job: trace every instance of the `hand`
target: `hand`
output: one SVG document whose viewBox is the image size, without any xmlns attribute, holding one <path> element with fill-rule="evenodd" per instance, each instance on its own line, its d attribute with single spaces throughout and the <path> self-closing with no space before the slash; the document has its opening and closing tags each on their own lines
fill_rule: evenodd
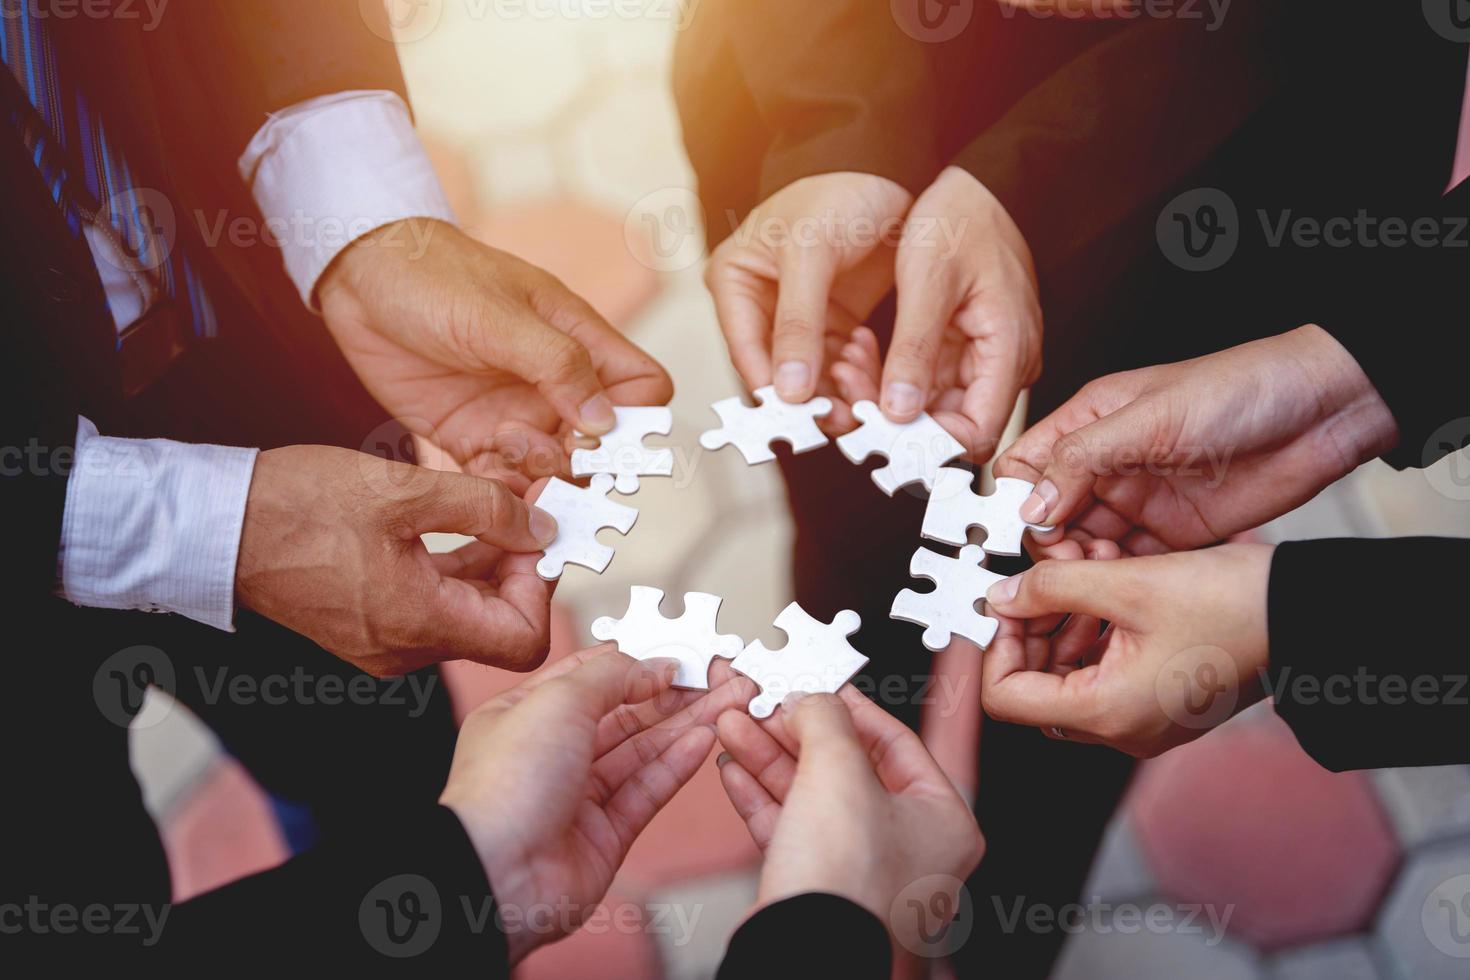
<svg viewBox="0 0 1470 980">
<path fill-rule="evenodd" d="M 750 389 L 773 384 L 787 402 L 803 402 L 818 394 L 839 395 L 826 371 L 854 330 L 893 287 L 894 252 L 912 196 L 898 184 L 871 174 L 835 173 L 806 178 L 788 186 L 760 205 L 712 255 L 705 275 L 734 366 Z M 821 421 L 824 428 L 839 432 L 853 427 L 849 407 L 839 402 L 832 415 Z"/>
<path fill-rule="evenodd" d="M 482 861 L 506 924 L 512 964 L 536 947 L 570 934 L 601 901 L 635 839 L 703 763 L 715 743 L 713 724 L 719 713 L 753 696 L 748 686 L 727 685 L 708 694 L 669 690 L 677 662 L 669 660 L 638 662 L 605 646 L 571 656 L 473 712 L 463 724 L 442 803 L 456 811 Z M 545 909 L 571 908 L 571 921 L 544 922 Z"/>
<path fill-rule="evenodd" d="M 757 900 L 761 906 L 813 891 L 840 895 L 862 906 L 883 920 L 906 950 L 923 948 L 911 916 L 895 916 L 895 901 L 928 876 L 946 876 L 953 885 L 946 897 L 954 908 L 959 886 L 982 859 L 985 844 L 971 812 L 915 733 L 849 686 L 841 694 L 789 699 L 772 719 L 759 724 L 740 711 L 720 715 L 717 731 L 728 755 L 721 758 L 721 778 L 728 795 L 765 856 Z"/>
<path fill-rule="evenodd" d="M 895 261 L 898 308 L 893 342 L 879 383 L 875 342 L 864 337 L 843 352 L 843 364 L 833 369 L 844 398 L 878 400 L 887 417 L 896 422 L 909 422 L 926 409 L 968 449 L 971 460 L 983 463 L 993 455 L 1022 390 L 1035 383 L 1041 372 L 1043 323 L 1035 270 L 1027 243 L 1003 206 L 975 177 L 959 167 L 948 167 L 912 207 Z"/>
<path fill-rule="evenodd" d="M 1206 550 L 1109 561 L 1047 561 L 994 587 L 988 596 L 989 612 L 1001 618 L 1002 627 L 982 666 L 982 697 L 987 714 L 998 720 L 1036 726 L 1052 737 L 1106 745 L 1138 757 L 1151 757 L 1201 736 L 1265 695 L 1263 672 L 1268 660 L 1267 592 L 1274 547 L 1261 545 L 1226 545 Z M 1090 638 L 1068 629 L 1053 635 L 1054 616 L 1068 614 L 1091 625 Z M 1112 624 L 1099 638 L 1098 620 Z"/>
<path fill-rule="evenodd" d="M 535 574 L 537 555 L 558 533 L 553 517 L 524 503 L 501 483 L 464 475 L 435 472 L 342 449 L 293 446 L 260 454 L 248 496 L 236 572 L 236 593 L 241 604 L 304 635 L 341 658 L 375 676 L 398 675 L 447 659 L 467 659 L 515 670 L 530 670 L 542 663 L 548 650 L 550 587 Z M 428 532 L 455 532 L 479 539 L 451 554 L 429 555 L 419 536 Z"/>
<path fill-rule="evenodd" d="M 508 254 L 480 244 L 449 225 L 427 220 L 410 240 L 427 243 L 420 255 L 397 243 L 410 236 L 393 234 L 395 226 L 351 244 L 324 274 L 318 294 L 328 328 L 371 394 L 410 429 L 440 446 L 469 472 L 508 479 L 519 493 L 536 477 L 565 474 L 567 431 L 600 436 L 614 425 L 613 405 L 665 405 L 673 395 L 670 379 L 660 366 L 551 275 Z"/>
<path fill-rule="evenodd" d="M 1320 327 L 1311 326 L 1191 361 L 1109 376 L 1094 382 L 1027 433 L 996 462 L 996 475 L 1024 478 L 1038 485 L 1020 512 L 1027 522 L 1059 525 L 1057 530 L 1038 539 L 1043 548 L 1065 533 L 1115 541 L 1130 555 L 1156 554 L 1215 543 L 1291 511 L 1364 462 L 1390 449 L 1399 436 L 1391 413 L 1351 355 Z"/>
</svg>

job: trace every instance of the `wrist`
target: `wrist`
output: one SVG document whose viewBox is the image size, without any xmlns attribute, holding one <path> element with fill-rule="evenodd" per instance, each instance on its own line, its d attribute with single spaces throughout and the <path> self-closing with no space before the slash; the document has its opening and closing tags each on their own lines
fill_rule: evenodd
<svg viewBox="0 0 1470 980">
<path fill-rule="evenodd" d="M 1293 347 L 1295 361 L 1315 396 L 1332 435 L 1345 456 L 1357 465 L 1389 452 L 1399 442 L 1398 426 L 1390 409 L 1354 356 L 1326 330 L 1315 324 L 1307 324 L 1284 336 Z"/>
</svg>

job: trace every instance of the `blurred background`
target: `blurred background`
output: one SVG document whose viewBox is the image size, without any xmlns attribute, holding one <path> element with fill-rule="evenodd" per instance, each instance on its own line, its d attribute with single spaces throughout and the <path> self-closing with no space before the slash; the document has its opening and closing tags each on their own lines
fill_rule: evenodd
<svg viewBox="0 0 1470 980">
<path fill-rule="evenodd" d="M 570 568 L 558 591 L 555 655 L 591 644 L 590 621 L 624 612 L 630 584 L 663 588 L 666 614 L 677 615 L 686 590 L 725 596 L 721 631 L 783 643 L 771 620 L 789 601 L 790 526 L 777 467 L 748 468 L 735 452 L 705 453 L 696 437 L 716 421 L 708 406 L 740 391 L 701 281 L 700 230 L 668 81 L 674 35 L 687 2 L 502 4 L 428 0 L 399 41 L 418 120 L 461 222 L 480 238 L 554 272 L 665 364 L 675 378 L 675 480 L 646 480 L 636 502 L 641 518 L 629 538 L 603 533 L 619 554 L 605 576 Z M 1441 954 L 1422 911 L 1427 888 L 1470 869 L 1470 767 L 1336 775 L 1318 769 L 1264 704 L 1199 742 L 1144 766 L 1099 858 L 1058 975 L 1065 978 L 1411 978 L 1470 975 L 1470 961 Z M 695 978 L 712 976 L 729 935 L 755 895 L 755 848 L 724 798 L 712 761 L 639 842 L 607 900 L 608 915 L 571 940 L 533 955 L 519 971 L 527 978 Z M 186 710 L 179 709 L 134 735 L 134 763 L 165 834 L 180 899 L 286 859 L 285 838 L 271 804 Z M 1260 532 L 1267 539 L 1425 534 L 1470 536 L 1470 460 L 1461 455 L 1425 475 L 1371 464 L 1306 507 Z M 964 783 L 974 741 L 973 663 L 947 662 L 955 692 L 934 733 L 946 765 Z M 515 680 L 486 668 L 456 664 L 449 678 L 461 711 Z M 1343 596 L 1344 615 L 1393 615 L 1375 607 L 1367 569 L 1363 596 Z M 973 915 L 1000 915 L 987 896 L 975 895 Z M 1140 925 L 1155 908 L 1168 921 L 1162 929 Z"/>
</svg>

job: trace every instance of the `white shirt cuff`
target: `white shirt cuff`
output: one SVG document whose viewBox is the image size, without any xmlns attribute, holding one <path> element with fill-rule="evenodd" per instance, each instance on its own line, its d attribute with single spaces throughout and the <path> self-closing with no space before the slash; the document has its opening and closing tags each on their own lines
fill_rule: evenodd
<svg viewBox="0 0 1470 980">
<path fill-rule="evenodd" d="M 427 154 L 414 129 L 408 107 L 394 92 L 358 90 L 312 99 L 275 114 L 255 135 L 239 162 L 239 168 L 267 222 L 268 231 L 280 242 L 286 270 L 308 306 L 314 309 L 314 291 L 323 272 L 346 246 L 379 228 L 409 218 L 432 218 L 454 223 L 454 215 Z M 403 247 L 421 247 L 422 243 L 408 241 Z"/>
<path fill-rule="evenodd" d="M 248 494 L 258 451 L 250 449 L 189 445 L 163 440 L 137 440 L 102 437 L 90 421 L 82 417 L 78 425 L 75 460 L 67 488 L 59 561 L 62 594 L 73 603 L 90 607 L 176 613 L 221 630 L 233 631 L 236 567 Z"/>
</svg>

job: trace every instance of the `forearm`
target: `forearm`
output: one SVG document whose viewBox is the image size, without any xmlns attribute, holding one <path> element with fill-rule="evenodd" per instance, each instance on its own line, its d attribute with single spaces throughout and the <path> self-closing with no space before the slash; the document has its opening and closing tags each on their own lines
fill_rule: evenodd
<svg viewBox="0 0 1470 980">
<path fill-rule="evenodd" d="M 1402 539 L 1381 541 L 1339 540 L 1287 543 L 1276 549 L 1269 590 L 1270 665 L 1266 682 L 1279 714 L 1292 728 L 1303 748 L 1325 767 L 1334 770 L 1466 763 L 1470 761 L 1465 735 L 1470 722 L 1470 663 L 1460 639 L 1454 613 L 1463 601 L 1464 568 L 1470 567 L 1470 541 L 1439 539 Z"/>
</svg>

